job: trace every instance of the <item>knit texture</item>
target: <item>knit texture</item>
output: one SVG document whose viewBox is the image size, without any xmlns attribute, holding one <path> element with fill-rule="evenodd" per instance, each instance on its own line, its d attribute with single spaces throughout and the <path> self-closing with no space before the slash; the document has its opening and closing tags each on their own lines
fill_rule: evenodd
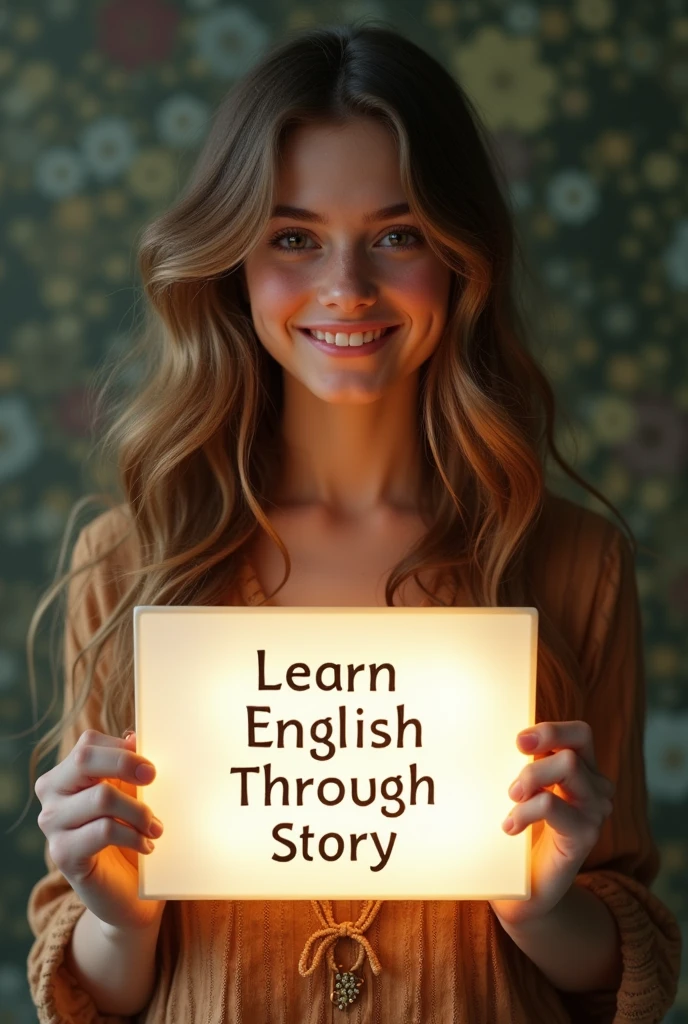
<svg viewBox="0 0 688 1024">
<path fill-rule="evenodd" d="M 35 940 L 27 958 L 28 982 L 40 1024 L 173 1024 L 319 1024 L 348 1020 L 357 1024 L 478 1024 L 547 1022 L 551 1024 L 653 1024 L 662 1020 L 678 992 L 682 939 L 675 916 L 649 889 L 659 870 L 659 854 L 649 828 L 643 752 L 645 697 L 641 618 L 633 561 L 619 528 L 600 515 L 550 493 L 537 578 L 549 614 L 560 627 L 580 663 L 585 687 L 578 717 L 591 723 L 598 769 L 616 783 L 615 806 L 577 878 L 610 909 L 619 930 L 623 963 L 622 982 L 617 992 L 565 993 L 555 989 L 503 930 L 487 901 L 384 901 L 369 909 L 363 901 L 293 901 L 235 900 L 167 901 L 158 939 L 156 987 L 148 1007 L 135 1018 L 103 1015 L 64 967 L 64 953 L 84 906 L 52 861 L 45 842 L 46 874 L 33 885 L 26 913 Z M 135 553 L 123 543 L 106 560 L 70 586 L 64 650 L 66 681 L 76 652 L 121 597 L 118 570 L 132 566 Z M 74 568 L 108 547 L 126 531 L 124 505 L 102 514 L 81 531 L 71 560 Z M 56 760 L 63 761 L 86 728 L 102 729 L 99 695 L 107 684 L 107 658 L 96 670 L 95 690 L 74 728 L 64 735 Z M 364 950 L 357 976 L 365 978 L 357 999 L 345 1012 L 330 1002 L 333 977 L 329 954 L 348 971 Z M 259 604 L 264 596 L 255 572 L 248 563 L 228 589 L 227 604 Z M 65 707 L 74 699 L 65 680 Z"/>
</svg>

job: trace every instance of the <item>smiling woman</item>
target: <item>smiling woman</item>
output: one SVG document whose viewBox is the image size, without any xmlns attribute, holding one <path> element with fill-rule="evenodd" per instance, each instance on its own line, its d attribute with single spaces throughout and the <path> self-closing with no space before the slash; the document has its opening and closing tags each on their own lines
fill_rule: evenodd
<svg viewBox="0 0 688 1024">
<path fill-rule="evenodd" d="M 329 1021 L 355 999 L 358 1024 L 418 1020 L 570 1024 L 569 995 L 577 997 L 576 1020 L 656 1022 L 674 1001 L 680 962 L 680 935 L 674 918 L 649 889 L 660 862 L 647 817 L 642 741 L 644 706 L 640 618 L 630 543 L 608 518 L 551 494 L 544 484 L 547 457 L 615 512 L 614 507 L 570 468 L 556 448 L 553 391 L 529 349 L 530 329 L 515 285 L 521 251 L 488 135 L 463 89 L 434 57 L 390 28 L 358 24 L 314 29 L 276 45 L 233 87 L 219 109 L 184 194 L 143 232 L 139 255 L 148 322 L 130 358 L 145 370 L 101 441 L 108 458 L 116 451 L 122 494 L 79 533 L 67 575 L 64 543 L 55 584 L 42 600 L 29 629 L 29 676 L 36 705 L 31 646 L 46 606 L 67 586 L 63 717 L 32 751 L 30 770 L 57 745 L 58 765 L 39 778 L 48 872 L 32 890 L 27 914 L 35 939 L 28 960 L 30 986 L 41 1024 L 191 1021 Z M 539 613 L 536 719 L 545 745 L 560 744 L 522 774 L 531 798 L 514 808 L 517 828 L 536 825 L 529 928 L 510 901 L 192 901 L 140 901 L 137 857 L 152 814 L 123 776 L 134 769 L 121 732 L 134 722 L 133 608 L 144 605 L 453 605 L 535 607 Z M 395 833 L 319 834 L 315 842 L 297 802 L 279 838 L 288 858 L 307 856 L 379 855 L 380 870 Z M 397 727 L 410 726 L 425 697 L 420 684 Z M 88 499 L 78 502 L 66 526 L 69 534 Z M 330 787 L 342 774 L 334 749 Z M 101 777 L 89 761 L 100 753 Z"/>
<path fill-rule="evenodd" d="M 337 127 L 327 123 L 299 125 L 287 137 L 282 153 L 276 211 L 264 241 L 249 254 L 240 270 L 258 338 L 285 371 L 284 418 L 285 452 L 281 493 L 294 474 L 289 452 L 309 450 L 311 483 L 298 488 L 320 491 L 308 499 L 357 515 L 394 501 L 414 509 L 419 504 L 417 470 L 409 476 L 409 468 L 420 465 L 420 439 L 415 428 L 419 367 L 432 355 L 445 331 L 452 278 L 451 269 L 424 239 L 418 214 L 411 214 L 401 181 L 398 146 L 387 126 L 369 117 L 355 117 Z M 363 333 L 391 325 L 397 329 L 366 340 Z M 318 342 L 303 329 L 324 331 L 325 338 Z M 291 225 L 274 233 L 274 221 L 288 219 Z M 403 210 L 407 223 L 395 223 Z M 390 429 L 390 424 L 405 425 L 406 429 Z M 330 443 L 337 439 L 336 458 Z M 292 501 L 306 496 L 292 493 Z"/>
</svg>

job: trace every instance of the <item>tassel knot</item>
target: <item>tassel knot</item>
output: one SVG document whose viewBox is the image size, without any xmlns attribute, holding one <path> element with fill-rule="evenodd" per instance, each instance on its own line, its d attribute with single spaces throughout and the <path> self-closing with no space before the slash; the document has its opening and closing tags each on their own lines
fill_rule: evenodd
<svg viewBox="0 0 688 1024">
<path fill-rule="evenodd" d="M 324 927 L 314 932 L 307 940 L 299 960 L 298 969 L 302 977 L 306 977 L 315 971 L 325 955 L 331 970 L 336 973 L 338 969 L 333 952 L 336 942 L 342 937 L 349 937 L 358 942 L 361 948 L 356 962 L 349 970 L 353 972 L 359 968 L 366 952 L 374 975 L 380 975 L 382 968 L 376 954 L 364 933 L 376 917 L 383 901 L 366 901 L 361 914 L 356 922 L 348 921 L 339 922 L 335 921 L 330 901 L 310 901 Z M 311 964 L 307 967 L 309 954 L 318 941 L 321 940 L 315 950 Z"/>
</svg>

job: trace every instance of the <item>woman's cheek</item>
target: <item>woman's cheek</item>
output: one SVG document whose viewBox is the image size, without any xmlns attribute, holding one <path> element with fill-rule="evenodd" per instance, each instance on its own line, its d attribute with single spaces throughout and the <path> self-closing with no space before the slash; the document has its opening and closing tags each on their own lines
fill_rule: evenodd
<svg viewBox="0 0 688 1024">
<path fill-rule="evenodd" d="M 439 261 L 435 263 L 426 263 L 400 268 L 395 280 L 395 287 L 403 292 L 404 306 L 411 313 L 414 308 L 418 308 L 427 310 L 435 306 L 443 309 L 449 293 L 451 278 L 451 270 Z"/>
<path fill-rule="evenodd" d="M 259 315 L 263 324 L 270 325 L 278 330 L 295 315 L 301 307 L 300 296 L 302 283 L 299 277 L 286 268 L 282 270 L 265 271 L 251 283 L 251 297 L 254 316 Z"/>
</svg>

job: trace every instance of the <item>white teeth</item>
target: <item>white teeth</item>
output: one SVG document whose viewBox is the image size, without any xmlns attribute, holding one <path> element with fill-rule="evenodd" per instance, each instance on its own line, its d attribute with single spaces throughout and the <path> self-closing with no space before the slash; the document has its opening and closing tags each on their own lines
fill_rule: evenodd
<svg viewBox="0 0 688 1024">
<path fill-rule="evenodd" d="M 330 344 L 336 345 L 342 347 L 355 347 L 366 344 L 380 337 L 385 329 L 379 329 L 374 331 L 347 333 L 341 332 L 333 333 L 314 330 L 310 332 L 319 340 L 323 340 Z"/>
</svg>

